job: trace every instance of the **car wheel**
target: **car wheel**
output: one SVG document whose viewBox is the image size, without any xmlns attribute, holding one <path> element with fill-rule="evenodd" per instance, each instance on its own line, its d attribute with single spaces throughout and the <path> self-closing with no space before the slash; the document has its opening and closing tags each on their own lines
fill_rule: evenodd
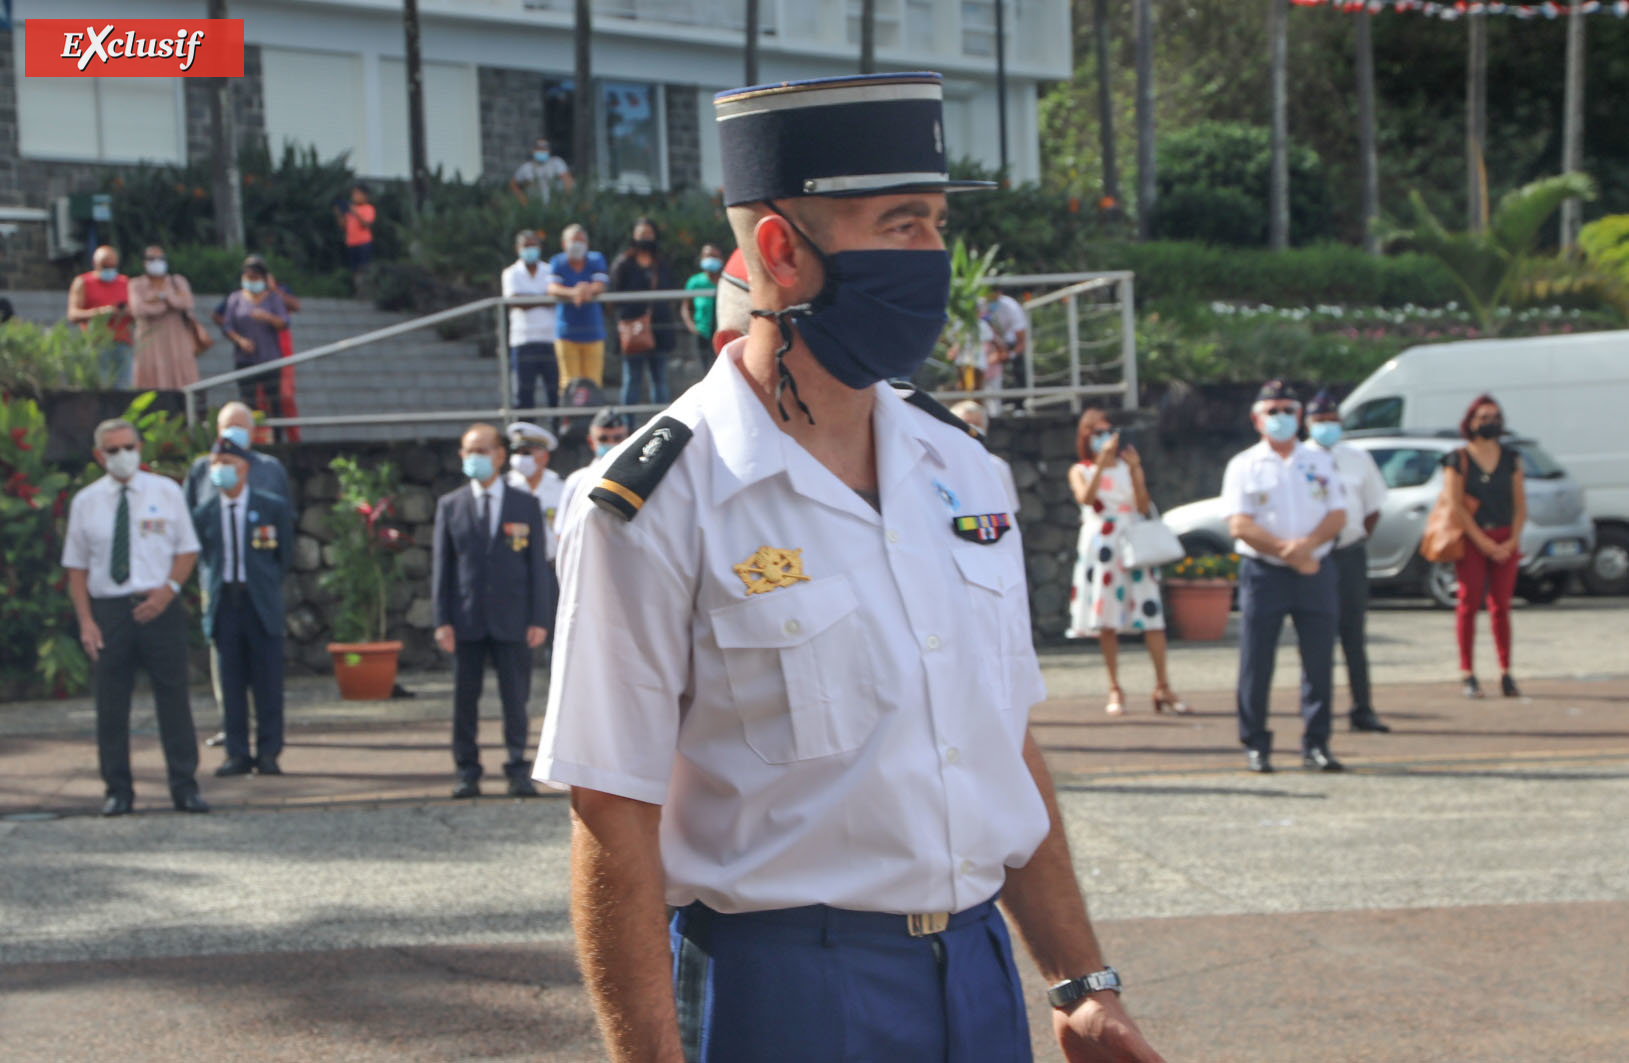
<svg viewBox="0 0 1629 1063">
<path fill-rule="evenodd" d="M 1599 595 L 1621 595 L 1629 593 L 1629 530 L 1613 526 L 1603 526 L 1598 529 L 1597 545 L 1589 567 L 1583 572 L 1583 581 L 1591 593 Z"/>
<path fill-rule="evenodd" d="M 1517 591 L 1524 600 L 1534 605 L 1546 605 L 1554 603 L 1564 595 L 1566 590 L 1566 577 L 1554 575 L 1545 575 L 1529 579 L 1525 578 L 1518 582 Z"/>
<path fill-rule="evenodd" d="M 1457 578 L 1454 564 L 1441 562 L 1428 564 L 1423 584 L 1424 594 L 1441 608 L 1455 608 L 1457 604 Z"/>
</svg>

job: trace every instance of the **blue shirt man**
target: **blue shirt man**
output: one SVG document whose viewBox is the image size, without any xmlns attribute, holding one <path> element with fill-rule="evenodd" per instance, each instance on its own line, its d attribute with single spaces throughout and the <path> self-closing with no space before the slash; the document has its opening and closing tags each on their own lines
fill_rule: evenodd
<svg viewBox="0 0 1629 1063">
<path fill-rule="evenodd" d="M 557 312 L 557 339 L 580 343 L 602 342 L 606 337 L 603 308 L 595 302 L 587 301 L 580 304 L 568 300 L 559 302 Z M 584 249 L 581 258 L 574 258 L 569 251 L 554 255 L 549 265 L 555 286 L 571 289 L 583 284 L 604 286 L 609 280 L 608 267 L 604 256 L 599 252 Z"/>
</svg>

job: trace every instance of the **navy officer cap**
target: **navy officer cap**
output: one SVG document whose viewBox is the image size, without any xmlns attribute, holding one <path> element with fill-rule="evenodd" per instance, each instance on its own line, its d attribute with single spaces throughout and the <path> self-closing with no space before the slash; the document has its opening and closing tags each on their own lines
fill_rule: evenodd
<svg viewBox="0 0 1629 1063">
<path fill-rule="evenodd" d="M 867 196 L 920 191 L 961 191 L 996 187 L 992 182 L 950 180 L 943 134 L 942 75 L 930 71 L 827 78 L 747 87 L 716 94 L 715 109 L 721 145 L 725 206 L 812 196 Z"/>
<path fill-rule="evenodd" d="M 1263 384 L 1257 394 L 1255 402 L 1286 401 L 1300 403 L 1300 397 L 1294 388 L 1281 379 L 1274 379 Z"/>
<path fill-rule="evenodd" d="M 1309 416 L 1338 412 L 1338 404 L 1329 390 L 1325 388 L 1318 391 L 1308 405 L 1306 411 Z"/>
</svg>

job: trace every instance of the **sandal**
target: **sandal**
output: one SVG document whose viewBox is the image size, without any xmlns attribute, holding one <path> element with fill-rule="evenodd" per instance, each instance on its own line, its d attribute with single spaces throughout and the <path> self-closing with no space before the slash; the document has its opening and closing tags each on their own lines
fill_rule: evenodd
<svg viewBox="0 0 1629 1063">
<path fill-rule="evenodd" d="M 1153 694 L 1153 706 L 1156 714 L 1168 711 L 1175 715 L 1188 715 L 1192 713 L 1192 709 L 1167 688 L 1163 688 Z"/>
<path fill-rule="evenodd" d="M 1120 689 L 1116 688 L 1111 691 L 1110 697 L 1105 707 L 1105 714 L 1111 716 L 1118 716 L 1124 713 L 1123 695 Z"/>
</svg>

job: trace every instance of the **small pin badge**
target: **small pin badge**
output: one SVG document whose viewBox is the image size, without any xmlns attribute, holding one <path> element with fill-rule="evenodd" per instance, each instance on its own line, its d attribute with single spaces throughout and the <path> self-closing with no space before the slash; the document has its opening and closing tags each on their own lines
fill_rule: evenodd
<svg viewBox="0 0 1629 1063">
<path fill-rule="evenodd" d="M 784 549 L 762 546 L 745 561 L 733 566 L 733 570 L 742 581 L 748 595 L 761 594 L 809 580 L 802 570 L 801 549 Z"/>
<path fill-rule="evenodd" d="M 957 494 L 939 480 L 935 479 L 933 485 L 938 495 L 945 505 L 952 510 L 960 508 Z"/>
</svg>

